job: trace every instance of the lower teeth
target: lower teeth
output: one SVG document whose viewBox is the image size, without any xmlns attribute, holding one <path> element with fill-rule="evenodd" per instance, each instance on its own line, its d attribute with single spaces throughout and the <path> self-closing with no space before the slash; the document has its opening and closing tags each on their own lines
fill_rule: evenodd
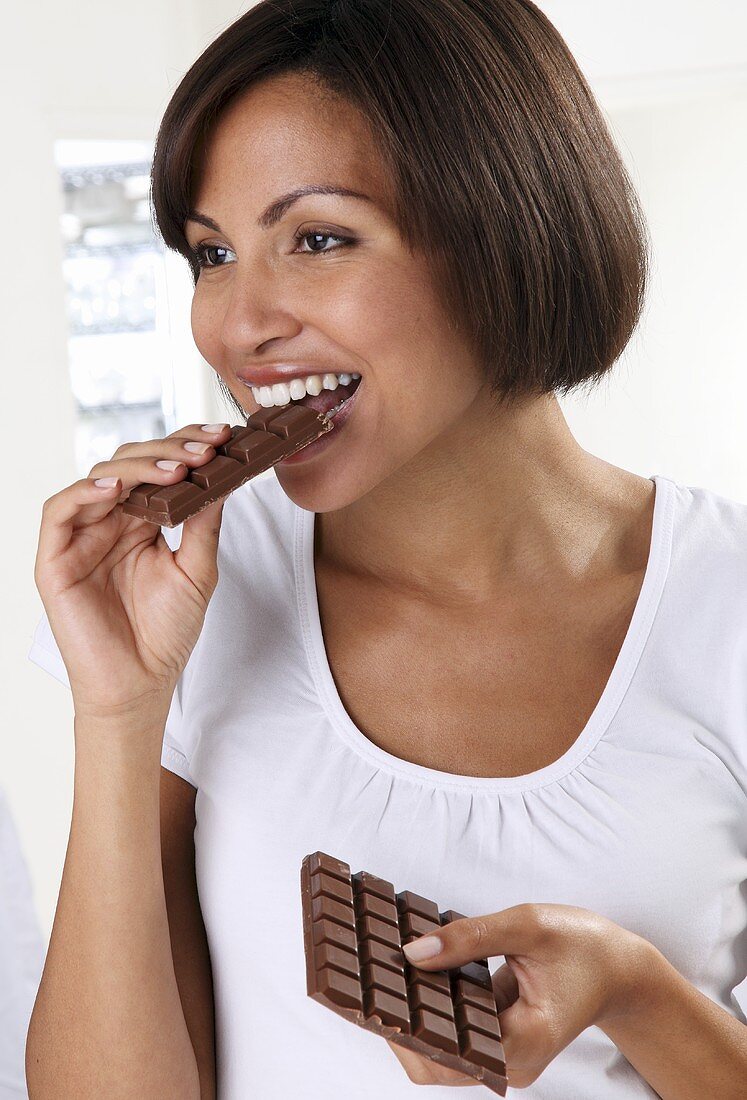
<svg viewBox="0 0 747 1100">
<path fill-rule="evenodd" d="M 351 400 L 353 393 L 349 397 L 345 398 L 338 404 L 332 408 L 325 414 L 323 418 L 325 422 L 330 420 L 343 406 L 347 401 Z"/>
</svg>

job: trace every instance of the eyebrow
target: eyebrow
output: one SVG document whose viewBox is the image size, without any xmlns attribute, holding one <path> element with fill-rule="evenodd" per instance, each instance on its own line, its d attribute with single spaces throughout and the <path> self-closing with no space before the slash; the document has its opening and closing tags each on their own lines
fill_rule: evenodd
<svg viewBox="0 0 747 1100">
<path fill-rule="evenodd" d="M 290 207 L 301 198 L 311 194 L 336 194 L 373 203 L 373 199 L 363 193 L 347 188 L 335 185 L 307 185 L 295 189 L 279 197 L 269 204 L 257 220 L 258 228 L 269 229 L 281 220 Z M 186 220 L 196 222 L 216 232 L 223 232 L 218 224 L 207 216 L 195 210 L 190 210 Z"/>
</svg>

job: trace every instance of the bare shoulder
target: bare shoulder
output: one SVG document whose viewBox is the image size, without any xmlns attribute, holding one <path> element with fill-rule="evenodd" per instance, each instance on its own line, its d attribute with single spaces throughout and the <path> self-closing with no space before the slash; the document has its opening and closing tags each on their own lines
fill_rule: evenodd
<svg viewBox="0 0 747 1100">
<path fill-rule="evenodd" d="M 614 575 L 644 573 L 648 559 L 653 531 L 653 522 L 657 489 L 654 480 L 613 465 L 597 458 L 598 465 L 608 473 L 603 495 L 604 508 L 610 523 L 617 532 L 613 569 Z"/>
</svg>

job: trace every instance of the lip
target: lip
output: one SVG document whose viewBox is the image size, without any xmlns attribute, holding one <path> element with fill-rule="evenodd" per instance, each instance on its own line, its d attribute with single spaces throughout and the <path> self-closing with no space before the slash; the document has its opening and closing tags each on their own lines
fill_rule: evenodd
<svg viewBox="0 0 747 1100">
<path fill-rule="evenodd" d="M 345 369 L 338 370 L 332 369 L 329 363 L 317 365 L 303 363 L 305 364 L 274 364 L 256 368 L 252 371 L 235 371 L 236 378 L 244 384 L 251 387 L 270 386 L 280 383 L 287 382 L 295 378 L 302 378 L 314 375 L 322 376 L 328 373 L 340 374 L 341 373 L 354 373 Z"/>
</svg>

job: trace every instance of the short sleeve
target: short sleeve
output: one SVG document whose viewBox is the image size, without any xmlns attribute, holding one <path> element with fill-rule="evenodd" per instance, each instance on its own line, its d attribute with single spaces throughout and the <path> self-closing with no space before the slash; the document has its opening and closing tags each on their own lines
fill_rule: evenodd
<svg viewBox="0 0 747 1100">
<path fill-rule="evenodd" d="M 740 1016 L 743 1023 L 747 1023 L 747 976 L 738 985 L 734 987 L 731 993 L 731 1002 L 738 1010 Z"/>
<path fill-rule="evenodd" d="M 69 688 L 70 684 L 68 675 L 61 654 L 54 638 L 46 612 L 39 622 L 34 633 L 31 647 L 28 653 L 28 658 L 53 676 L 59 681 Z"/>
<path fill-rule="evenodd" d="M 172 700 L 164 731 L 161 759 L 162 766 L 178 775 L 196 788 L 197 786 L 190 769 L 190 760 L 186 754 L 184 740 L 180 735 L 184 725 L 182 695 L 184 688 L 184 674 L 178 680 Z"/>
<path fill-rule="evenodd" d="M 184 728 L 184 695 L 187 670 L 185 669 L 177 682 L 166 721 L 162 746 L 161 765 L 196 787 L 190 768 L 190 755 L 185 745 Z M 46 612 L 35 629 L 28 658 L 69 688 L 70 684 L 62 656 L 53 634 Z M 162 534 L 172 551 L 179 546 L 182 525 L 174 529 L 162 528 Z"/>
</svg>

